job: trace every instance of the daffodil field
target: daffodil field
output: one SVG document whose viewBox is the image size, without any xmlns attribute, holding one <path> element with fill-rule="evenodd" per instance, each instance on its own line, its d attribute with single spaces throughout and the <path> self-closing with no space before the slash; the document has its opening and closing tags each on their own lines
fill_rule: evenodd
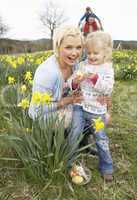
<svg viewBox="0 0 137 200">
<path fill-rule="evenodd" d="M 12 105 L 17 105 L 25 109 L 29 106 L 29 102 L 30 98 L 32 82 L 34 73 L 38 65 L 48 58 L 52 53 L 53 52 L 50 51 L 41 53 L 18 55 L 12 56 L 8 55 L 0 56 L 0 73 L 1 77 L 0 81 L 1 93 L 1 104 L 3 101 L 3 106 L 8 103 Z M 133 51 L 129 50 L 131 51 L 117 51 L 113 52 L 113 58 L 115 73 L 115 79 L 118 80 L 136 80 L 137 78 L 137 52 Z M 17 97 L 19 97 L 13 102 L 5 102 L 8 100 L 4 99 L 4 95 L 10 90 L 14 88 L 14 91 L 16 87 L 18 93 Z"/>
<path fill-rule="evenodd" d="M 137 164 L 137 92 L 137 51 L 125 50 L 113 51 L 113 59 L 115 74 L 115 83 L 113 95 L 112 123 L 108 128 L 108 134 L 110 138 L 110 146 L 114 162 L 115 171 L 114 182 L 107 186 L 103 181 L 97 169 L 97 158 L 92 156 L 80 155 L 80 157 L 91 171 L 92 175 L 91 182 L 84 186 L 77 186 L 72 183 L 66 171 L 66 164 L 69 158 L 73 155 L 75 147 L 68 147 L 66 138 L 64 138 L 64 131 L 63 124 L 59 123 L 58 127 L 52 124 L 52 120 L 45 125 L 43 121 L 37 121 L 33 122 L 28 115 L 28 108 L 30 103 L 33 78 L 36 68 L 52 54 L 52 51 L 33 53 L 35 54 L 4 55 L 0 55 L 0 200 L 52 200 L 56 199 L 65 200 L 137 200 L 137 172 L 136 168 Z M 37 104 L 50 104 L 52 97 L 48 93 L 42 94 L 37 92 L 33 94 L 32 103 Z"/>
<path fill-rule="evenodd" d="M 113 52 L 113 59 L 115 71 L 115 78 L 118 80 L 136 80 L 137 78 L 137 52 L 135 51 L 130 50 L 126 51 L 127 50 L 123 51 L 125 50 L 121 51 L 117 51 Z"/>
</svg>

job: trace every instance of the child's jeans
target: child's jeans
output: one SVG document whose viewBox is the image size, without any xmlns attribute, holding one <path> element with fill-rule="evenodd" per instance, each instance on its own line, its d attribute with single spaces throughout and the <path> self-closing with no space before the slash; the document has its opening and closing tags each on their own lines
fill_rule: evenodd
<svg viewBox="0 0 137 200">
<path fill-rule="evenodd" d="M 92 120 L 101 117 L 105 125 L 105 115 L 97 115 L 89 113 L 90 112 L 83 111 L 82 107 L 78 105 L 75 105 L 74 108 L 72 123 L 72 128 L 70 134 L 68 135 L 69 141 L 72 144 L 74 144 L 82 132 L 84 131 L 84 127 L 91 126 Z M 94 133 L 95 143 L 96 141 L 96 146 L 98 151 L 99 161 L 99 169 L 101 173 L 102 174 L 106 174 L 104 173 L 111 174 L 113 171 L 113 166 L 112 159 L 109 148 L 109 141 L 108 137 L 107 137 L 104 129 L 100 129 L 99 131 Z"/>
</svg>

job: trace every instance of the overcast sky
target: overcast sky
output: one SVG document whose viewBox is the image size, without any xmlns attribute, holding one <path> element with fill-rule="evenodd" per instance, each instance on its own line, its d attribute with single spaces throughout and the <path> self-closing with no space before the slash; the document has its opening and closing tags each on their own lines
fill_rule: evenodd
<svg viewBox="0 0 137 200">
<path fill-rule="evenodd" d="M 85 10 L 86 6 L 92 7 L 97 16 L 101 19 L 104 29 L 112 35 L 113 39 L 132 40 L 137 40 L 137 27 L 136 23 L 137 17 L 137 0 L 51 0 L 56 4 L 65 11 L 65 15 L 70 19 L 65 24 L 70 24 L 77 25 L 79 20 L 83 14 Z M 7 37 L 11 38 L 20 39 L 34 39 L 45 38 L 47 37 L 41 27 L 39 19 L 39 15 L 41 12 L 47 0 L 0 0 L 0 14 L 3 18 L 5 23 L 6 23 L 11 27 L 11 31 L 8 33 Z"/>
</svg>

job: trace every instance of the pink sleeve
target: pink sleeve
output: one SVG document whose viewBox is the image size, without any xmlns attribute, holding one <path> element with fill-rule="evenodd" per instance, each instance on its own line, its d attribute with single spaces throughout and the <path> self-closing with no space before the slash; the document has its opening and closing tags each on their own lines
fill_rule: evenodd
<svg viewBox="0 0 137 200">
<path fill-rule="evenodd" d="M 98 74 L 95 74 L 95 75 L 88 79 L 90 79 L 90 80 L 93 84 L 94 86 L 96 83 L 98 78 Z"/>
</svg>

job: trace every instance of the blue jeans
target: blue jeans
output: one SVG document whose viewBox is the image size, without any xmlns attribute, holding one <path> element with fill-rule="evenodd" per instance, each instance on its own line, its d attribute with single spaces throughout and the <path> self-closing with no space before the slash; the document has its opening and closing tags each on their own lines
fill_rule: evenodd
<svg viewBox="0 0 137 200">
<path fill-rule="evenodd" d="M 105 125 L 105 115 L 97 115 L 89 113 L 90 112 L 83 111 L 82 107 L 78 105 L 75 105 L 74 108 L 72 123 L 72 127 L 69 135 L 68 136 L 69 142 L 72 144 L 74 144 L 77 140 L 80 135 L 84 130 L 84 127 L 91 126 L 91 121 L 96 118 L 101 117 Z M 101 174 L 108 173 L 112 173 L 113 171 L 113 164 L 112 159 L 109 148 L 109 141 L 108 137 L 107 137 L 104 129 L 100 129 L 99 131 L 94 133 L 94 137 L 96 145 L 98 151 L 99 161 L 99 169 L 101 173 Z"/>
</svg>

